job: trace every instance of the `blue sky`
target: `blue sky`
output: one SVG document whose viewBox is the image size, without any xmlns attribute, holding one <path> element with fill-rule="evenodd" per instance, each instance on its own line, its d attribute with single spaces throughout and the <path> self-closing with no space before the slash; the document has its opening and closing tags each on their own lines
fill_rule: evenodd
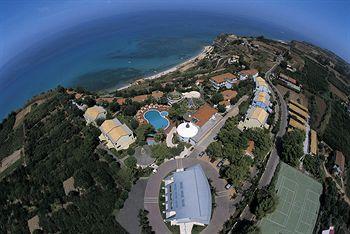
<svg viewBox="0 0 350 234">
<path fill-rule="evenodd" d="M 193 9 L 207 11 L 215 13 L 235 14 L 271 22 L 296 31 L 308 38 L 315 44 L 333 51 L 350 62 L 350 1 L 346 0 L 342 1 L 304 1 L 296 0 L 290 1 L 284 0 L 276 1 L 249 1 L 215 0 L 211 1 L 201 0 L 174 0 L 170 1 L 160 0 L 101 0 L 97 1 L 89 0 L 45 0 L 0 0 L 0 33 L 1 37 L 0 52 L 0 66 L 13 56 L 33 44 L 56 32 L 68 27 L 97 18 L 117 14 L 148 10 Z"/>
</svg>

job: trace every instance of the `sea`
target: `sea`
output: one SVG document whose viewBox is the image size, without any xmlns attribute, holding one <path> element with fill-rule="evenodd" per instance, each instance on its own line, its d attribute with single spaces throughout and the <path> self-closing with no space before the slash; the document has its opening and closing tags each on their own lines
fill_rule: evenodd
<svg viewBox="0 0 350 234">
<path fill-rule="evenodd" d="M 129 14 L 112 16 L 91 21 L 69 28 L 39 42 L 17 55 L 0 69 L 0 120 L 4 118 L 11 112 L 21 107 L 33 96 L 61 85 L 67 87 L 75 87 L 80 86 L 92 91 L 98 91 L 120 87 L 141 77 L 154 74 L 170 68 L 199 53 L 205 45 L 210 45 L 215 37 L 222 33 L 232 33 L 237 35 L 256 36 L 262 35 L 268 38 L 283 40 L 303 39 L 301 35 L 294 32 L 263 21 L 227 14 L 215 14 L 206 12 L 172 11 L 148 11 Z"/>
</svg>

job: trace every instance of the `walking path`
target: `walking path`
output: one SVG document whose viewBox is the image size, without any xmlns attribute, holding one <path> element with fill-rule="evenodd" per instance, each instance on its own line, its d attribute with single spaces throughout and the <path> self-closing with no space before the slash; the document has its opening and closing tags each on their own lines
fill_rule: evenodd
<svg viewBox="0 0 350 234">
<path fill-rule="evenodd" d="M 166 141 L 167 147 L 173 148 L 178 146 L 176 145 L 178 144 L 173 144 L 172 140 L 173 138 L 173 136 L 176 131 L 176 127 L 173 127 L 167 135 L 166 137 Z"/>
</svg>

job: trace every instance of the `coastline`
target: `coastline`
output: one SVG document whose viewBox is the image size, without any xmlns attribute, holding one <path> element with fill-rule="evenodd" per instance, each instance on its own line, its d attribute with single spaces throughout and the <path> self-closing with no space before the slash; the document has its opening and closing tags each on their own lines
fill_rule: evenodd
<svg viewBox="0 0 350 234">
<path fill-rule="evenodd" d="M 201 51 L 201 52 L 194 56 L 177 65 L 170 68 L 164 71 L 159 72 L 153 75 L 151 75 L 137 79 L 134 81 L 122 86 L 123 87 L 116 88 L 112 88 L 108 90 L 101 90 L 101 92 L 112 92 L 116 90 L 119 91 L 126 89 L 140 82 L 147 80 L 154 80 L 163 77 L 163 76 L 181 69 L 186 70 L 193 66 L 194 64 L 195 63 L 203 59 L 206 55 L 206 53 L 212 50 L 212 46 L 204 46 L 204 47 Z"/>
</svg>

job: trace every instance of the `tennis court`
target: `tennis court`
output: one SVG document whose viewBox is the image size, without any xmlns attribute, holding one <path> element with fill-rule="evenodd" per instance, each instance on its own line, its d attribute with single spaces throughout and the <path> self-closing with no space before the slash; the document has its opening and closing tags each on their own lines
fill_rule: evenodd
<svg viewBox="0 0 350 234">
<path fill-rule="evenodd" d="M 312 233 L 318 214 L 320 204 L 319 201 L 319 197 L 322 192 L 322 185 L 310 177 L 302 173 L 286 164 L 281 161 L 281 167 L 278 176 L 276 187 L 279 200 L 276 210 L 261 220 L 259 225 L 263 234 L 278 234 L 301 233 L 303 234 Z"/>
</svg>

